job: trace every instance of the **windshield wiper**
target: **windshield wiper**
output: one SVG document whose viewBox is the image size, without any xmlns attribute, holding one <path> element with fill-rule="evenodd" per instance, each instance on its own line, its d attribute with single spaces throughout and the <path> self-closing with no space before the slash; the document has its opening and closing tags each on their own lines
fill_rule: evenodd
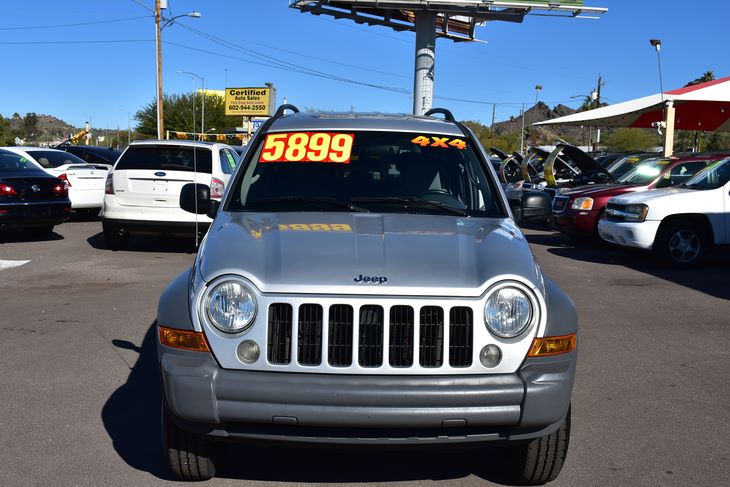
<svg viewBox="0 0 730 487">
<path fill-rule="evenodd" d="M 288 196 L 283 197 L 254 200 L 246 204 L 247 208 L 260 205 L 267 206 L 285 205 L 296 206 L 298 210 L 301 206 L 312 205 L 321 210 L 342 209 L 352 212 L 369 212 L 369 210 L 357 206 L 349 202 L 345 202 L 339 201 L 333 198 Z"/>
<path fill-rule="evenodd" d="M 362 203 L 374 203 L 399 204 L 406 208 L 433 209 L 442 210 L 460 216 L 468 216 L 468 212 L 464 209 L 457 208 L 428 200 L 410 197 L 364 197 L 360 198 L 352 198 L 351 201 Z"/>
</svg>

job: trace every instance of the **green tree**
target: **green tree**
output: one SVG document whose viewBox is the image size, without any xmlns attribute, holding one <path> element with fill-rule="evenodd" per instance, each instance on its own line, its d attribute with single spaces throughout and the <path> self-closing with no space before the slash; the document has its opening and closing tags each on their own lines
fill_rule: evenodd
<svg viewBox="0 0 730 487">
<path fill-rule="evenodd" d="M 192 94 L 165 94 L 163 98 L 164 120 L 165 130 L 187 132 L 201 132 L 202 95 L 196 95 L 194 106 Z M 242 124 L 242 118 L 235 116 L 226 116 L 224 99 L 220 96 L 207 94 L 205 98 L 205 124 L 206 131 L 215 128 L 218 133 Z M 145 138 L 157 136 L 157 130 L 156 113 L 157 109 L 156 100 L 154 100 L 135 113 L 134 119 L 139 123 L 135 130 L 140 135 Z M 195 110 L 195 128 L 193 128 L 193 110 Z"/>
<path fill-rule="evenodd" d="M 15 145 L 14 140 L 14 136 L 11 131 L 10 124 L 10 119 L 7 119 L 0 115 L 0 146 L 10 146 Z"/>
<path fill-rule="evenodd" d="M 36 113 L 32 112 L 28 112 L 23 118 L 22 123 L 22 137 L 27 140 L 33 140 L 39 136 L 38 121 L 38 117 Z"/>
<path fill-rule="evenodd" d="M 716 80 L 713 70 L 707 70 L 703 75 L 687 83 L 685 87 L 691 86 L 707 82 Z"/>
<path fill-rule="evenodd" d="M 656 133 L 646 129 L 626 128 L 618 128 L 604 139 L 605 144 L 610 151 L 645 150 L 654 146 L 660 145 L 660 139 Z"/>
</svg>

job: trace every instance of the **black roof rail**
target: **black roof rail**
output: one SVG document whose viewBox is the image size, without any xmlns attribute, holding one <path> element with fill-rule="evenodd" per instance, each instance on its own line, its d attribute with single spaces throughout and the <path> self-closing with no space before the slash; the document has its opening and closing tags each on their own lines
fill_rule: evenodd
<svg viewBox="0 0 730 487">
<path fill-rule="evenodd" d="M 443 114 L 445 119 L 448 121 L 452 122 L 456 122 L 456 121 L 452 113 L 448 109 L 440 108 L 432 108 L 425 113 L 424 116 L 431 116 L 435 114 Z"/>
<path fill-rule="evenodd" d="M 300 111 L 295 105 L 291 104 L 281 104 L 277 109 L 275 113 L 272 118 L 278 118 L 284 115 L 285 110 L 290 110 L 294 112 L 295 113 L 299 113 Z"/>
</svg>

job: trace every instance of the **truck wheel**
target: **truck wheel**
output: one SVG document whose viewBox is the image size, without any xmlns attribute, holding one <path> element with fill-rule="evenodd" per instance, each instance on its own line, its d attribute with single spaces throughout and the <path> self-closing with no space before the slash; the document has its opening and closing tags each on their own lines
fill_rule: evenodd
<svg viewBox="0 0 730 487">
<path fill-rule="evenodd" d="M 170 418 L 167 409 L 163 403 L 162 413 L 164 449 L 167 463 L 172 472 L 178 479 L 188 481 L 202 481 L 211 479 L 215 474 L 215 466 L 211 458 L 208 442 L 193 433 L 180 429 Z"/>
<path fill-rule="evenodd" d="M 102 226 L 103 232 L 107 247 L 111 250 L 119 250 L 126 247 L 127 243 L 127 236 L 121 235 L 120 230 L 117 226 L 107 222 L 103 221 Z"/>
<path fill-rule="evenodd" d="M 667 224 L 661 228 L 656 240 L 655 249 L 660 257 L 674 266 L 682 268 L 688 268 L 697 265 L 703 258 L 709 244 L 705 231 L 700 226 L 693 222 L 688 220 L 678 220 Z"/>
<path fill-rule="evenodd" d="M 514 469 L 511 476 L 513 482 L 517 485 L 542 485 L 556 479 L 561 470 L 567 454 L 570 435 L 570 407 L 565 420 L 558 430 L 548 435 L 534 439 L 523 445 L 512 447 L 509 453 L 509 465 Z"/>
</svg>

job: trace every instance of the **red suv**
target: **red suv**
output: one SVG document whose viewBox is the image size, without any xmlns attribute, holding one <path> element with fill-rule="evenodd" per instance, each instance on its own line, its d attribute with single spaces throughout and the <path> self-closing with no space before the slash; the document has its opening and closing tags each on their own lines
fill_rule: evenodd
<svg viewBox="0 0 730 487">
<path fill-rule="evenodd" d="M 672 159 L 658 157 L 643 160 L 619 178 L 617 183 L 581 186 L 560 194 L 554 199 L 551 224 L 557 230 L 578 237 L 595 237 L 597 233 L 597 224 L 604 212 L 608 200 L 612 197 L 633 192 L 678 185 L 684 182 L 709 163 L 727 156 L 716 154 L 704 154 Z"/>
</svg>

